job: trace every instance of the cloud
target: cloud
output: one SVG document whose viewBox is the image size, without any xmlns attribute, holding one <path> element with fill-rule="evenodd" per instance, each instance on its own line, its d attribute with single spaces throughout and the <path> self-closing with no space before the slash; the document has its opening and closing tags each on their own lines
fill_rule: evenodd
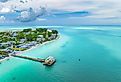
<svg viewBox="0 0 121 82">
<path fill-rule="evenodd" d="M 12 14 L 12 17 L 8 16 L 6 16 L 14 19 L 12 20 L 18 20 L 20 22 L 27 22 L 36 20 L 38 17 L 42 16 L 47 15 L 47 11 L 45 7 L 42 7 L 42 4 L 39 4 L 42 2 L 38 1 L 38 2 L 35 0 L 8 0 L 5 2 L 0 3 L 0 14 L 3 14 L 8 15 L 8 12 L 11 16 Z M 17 17 L 13 15 L 19 15 Z"/>
<path fill-rule="evenodd" d="M 80 11 L 76 12 L 72 12 L 60 13 L 54 14 L 55 17 L 66 17 L 64 18 L 73 17 L 85 17 L 90 15 L 91 13 L 87 11 Z"/>
<path fill-rule="evenodd" d="M 18 20 L 22 22 L 28 22 L 36 19 L 35 13 L 31 7 L 29 10 L 23 11 L 21 12 L 20 16 L 17 17 L 17 21 Z"/>
<path fill-rule="evenodd" d="M 4 23 L 6 19 L 4 16 L 0 16 L 0 23 Z"/>
<path fill-rule="evenodd" d="M 54 19 L 58 19 L 57 18 L 65 20 L 69 18 L 73 18 L 75 20 L 82 21 L 82 17 L 84 21 L 88 23 L 88 19 L 92 20 L 101 20 L 100 24 L 101 23 L 104 23 L 102 20 L 107 22 L 107 24 L 109 20 L 114 23 L 115 22 L 120 23 L 117 21 L 120 21 L 121 17 L 121 1 L 119 0 L 0 0 L 0 16 L 5 16 L 5 18 L 12 21 L 12 20 L 18 22 L 24 22 L 39 21 L 50 21 L 50 19 L 56 20 Z M 62 22 L 62 21 L 57 20 L 57 21 Z"/>
<path fill-rule="evenodd" d="M 16 22 L 13 20 L 8 19 L 4 16 L 0 16 L 0 24 L 7 24 L 11 23 L 12 24 Z"/>
<path fill-rule="evenodd" d="M 1 8 L 0 11 L 0 13 L 8 13 L 12 11 L 8 8 Z"/>
<path fill-rule="evenodd" d="M 41 7 L 38 9 L 34 10 L 33 8 L 29 8 L 28 10 L 21 11 L 21 12 L 20 16 L 17 17 L 17 21 L 18 20 L 22 22 L 27 22 L 36 20 L 37 18 L 41 16 L 46 15 L 46 9 L 42 7 Z"/>
<path fill-rule="evenodd" d="M 42 18 L 37 18 L 37 21 L 46 21 L 48 19 Z"/>
<path fill-rule="evenodd" d="M 5 2 L 9 0 L 7 0 L 0 0 L 0 2 Z"/>
<path fill-rule="evenodd" d="M 113 1 L 115 0 L 99 0 L 101 1 L 97 0 L 90 0 L 92 1 L 88 0 L 70 0 L 72 1 L 68 0 L 46 0 L 44 1 L 50 9 L 58 10 L 63 11 L 73 12 L 82 11 L 87 11 L 93 13 L 89 15 L 90 17 L 99 18 L 107 18 L 116 17 L 120 17 L 120 12 L 118 11 L 121 11 L 120 6 L 121 8 L 121 1 L 119 0 Z"/>
</svg>

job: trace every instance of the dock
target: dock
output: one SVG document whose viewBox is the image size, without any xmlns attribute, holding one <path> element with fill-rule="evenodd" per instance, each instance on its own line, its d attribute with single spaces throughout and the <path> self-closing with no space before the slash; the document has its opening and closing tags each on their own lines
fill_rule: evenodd
<svg viewBox="0 0 121 82">
<path fill-rule="evenodd" d="M 11 56 L 24 59 L 31 60 L 37 62 L 43 63 L 45 65 L 49 65 L 50 66 L 54 64 L 55 62 L 55 61 L 54 57 L 50 56 L 44 59 L 31 57 L 27 56 L 19 55 L 11 55 Z"/>
</svg>

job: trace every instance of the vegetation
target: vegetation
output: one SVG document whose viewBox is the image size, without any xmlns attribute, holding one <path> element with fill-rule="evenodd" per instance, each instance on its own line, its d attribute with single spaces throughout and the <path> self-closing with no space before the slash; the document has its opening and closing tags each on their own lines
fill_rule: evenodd
<svg viewBox="0 0 121 82">
<path fill-rule="evenodd" d="M 25 48 L 10 48 L 13 50 L 18 51 L 23 51 L 27 49 Z"/>
<path fill-rule="evenodd" d="M 0 51 L 0 55 L 4 55 L 8 56 L 8 53 L 5 51 Z"/>
<path fill-rule="evenodd" d="M 36 28 L 36 31 L 41 32 L 46 32 L 47 30 L 47 28 Z"/>
<path fill-rule="evenodd" d="M 58 31 L 56 30 L 50 30 L 46 28 L 37 28 L 33 30 L 34 29 L 29 28 L 28 29 L 24 29 L 21 31 L 12 31 L 4 32 L 0 32 L 0 48 L 1 52 L 0 50 L 0 55 L 4 55 L 8 54 L 8 51 L 12 53 L 10 50 L 15 51 L 22 51 L 27 50 L 29 45 L 33 45 L 31 46 L 38 44 L 40 44 L 44 42 L 52 40 L 57 38 L 58 34 Z M 9 48 L 7 51 L 3 51 L 8 48 Z M 28 46 L 24 48 L 23 46 Z M 33 42 L 35 43 L 32 43 Z"/>
<path fill-rule="evenodd" d="M 30 28 L 26 29 L 24 29 L 23 32 L 31 32 L 33 30 Z"/>
<path fill-rule="evenodd" d="M 53 35 L 54 34 L 58 34 L 58 31 L 56 30 L 52 30 Z"/>
</svg>

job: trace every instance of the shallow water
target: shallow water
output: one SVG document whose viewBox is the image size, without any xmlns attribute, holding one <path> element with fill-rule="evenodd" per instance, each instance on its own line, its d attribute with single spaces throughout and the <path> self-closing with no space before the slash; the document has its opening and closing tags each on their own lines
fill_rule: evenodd
<svg viewBox="0 0 121 82">
<path fill-rule="evenodd" d="M 49 44 L 42 46 L 36 48 L 21 55 L 26 55 L 35 57 L 39 57 L 43 58 L 48 56 L 49 55 L 54 56 L 57 60 L 57 61 L 52 67 L 48 67 L 44 66 L 40 63 L 35 62 L 27 60 L 15 58 L 13 58 L 8 61 L 2 62 L 2 64 L 0 64 L 0 82 L 121 82 L 121 42 L 121 31 L 119 30 L 109 30 L 105 29 L 101 30 L 89 29 L 74 29 L 71 27 L 70 29 L 66 28 L 58 28 L 58 29 L 61 34 L 61 38 Z"/>
</svg>

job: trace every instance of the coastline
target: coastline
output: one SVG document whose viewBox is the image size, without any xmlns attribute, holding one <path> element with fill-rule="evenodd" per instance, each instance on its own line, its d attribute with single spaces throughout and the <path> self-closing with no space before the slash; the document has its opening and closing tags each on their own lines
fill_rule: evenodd
<svg viewBox="0 0 121 82">
<path fill-rule="evenodd" d="M 60 35 L 58 35 L 58 37 L 56 39 L 42 43 L 43 44 L 38 44 L 34 46 L 31 47 L 31 48 L 24 51 L 21 51 L 15 54 L 15 55 L 19 55 L 29 51 L 38 47 L 41 46 L 41 47 L 45 45 L 55 41 L 59 39 L 60 37 Z M 0 63 L 4 62 L 6 60 L 10 60 L 8 59 L 12 58 L 12 56 L 8 56 L 10 57 L 6 57 L 2 59 L 0 59 Z"/>
<path fill-rule="evenodd" d="M 7 57 L 3 58 L 5 59 L 0 59 L 0 63 L 11 58 L 11 56 Z"/>
</svg>

